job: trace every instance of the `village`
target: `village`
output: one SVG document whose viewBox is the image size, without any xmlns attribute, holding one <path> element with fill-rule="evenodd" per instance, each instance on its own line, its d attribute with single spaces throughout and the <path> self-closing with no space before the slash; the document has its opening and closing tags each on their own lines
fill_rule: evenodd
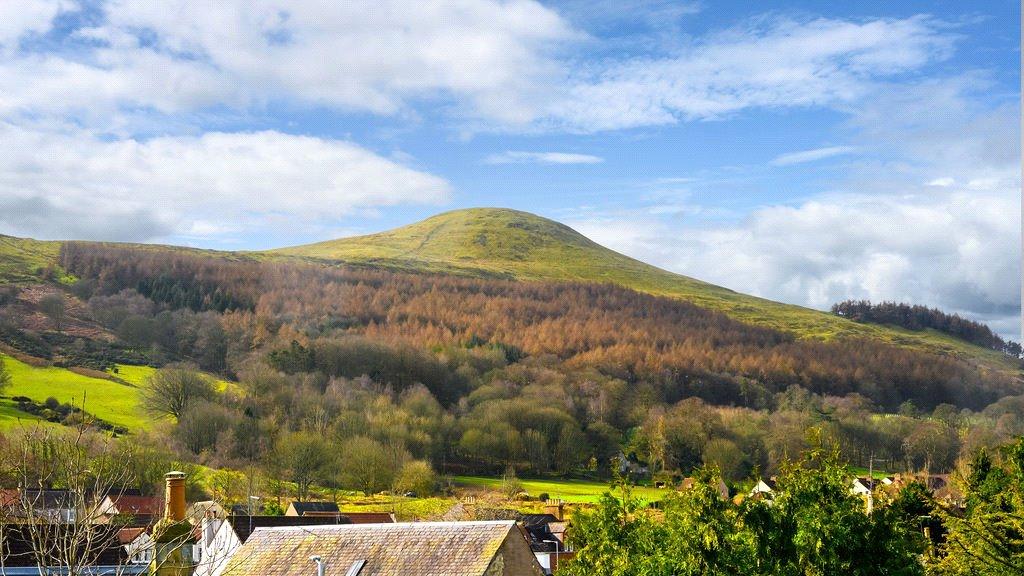
<svg viewBox="0 0 1024 576">
<path fill-rule="evenodd" d="M 514 576 L 550 575 L 574 555 L 569 508 L 561 499 L 544 500 L 542 513 L 524 513 L 509 509 L 477 509 L 477 498 L 467 494 L 438 521 L 397 521 L 394 512 L 344 512 L 332 501 L 291 501 L 283 515 L 255 514 L 252 505 L 223 506 L 214 500 L 186 502 L 184 472 L 168 472 L 163 496 L 142 496 L 131 490 L 111 490 L 104 494 L 85 495 L 58 489 L 16 489 L 0 491 L 0 576 L 65 573 L 111 576 L 149 574 L 154 576 L 303 575 L 371 576 L 380 574 Z M 853 477 L 848 491 L 863 501 L 863 512 L 870 515 L 876 495 L 885 498 L 915 481 L 928 488 L 937 500 L 952 508 L 963 507 L 962 497 L 950 483 L 949 475 L 899 475 L 878 477 Z M 722 479 L 707 487 L 724 503 L 740 504 L 747 498 L 771 506 L 777 485 L 775 477 L 758 480 L 750 492 L 732 494 Z M 700 480 L 687 476 L 675 489 L 681 493 L 693 489 Z M 938 541 L 927 521 L 919 525 L 926 539 Z M 674 490 L 659 483 L 668 492 Z"/>
</svg>

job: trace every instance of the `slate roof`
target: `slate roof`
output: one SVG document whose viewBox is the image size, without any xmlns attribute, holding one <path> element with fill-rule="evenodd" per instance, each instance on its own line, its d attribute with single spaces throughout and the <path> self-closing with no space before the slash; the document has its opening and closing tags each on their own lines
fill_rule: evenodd
<svg viewBox="0 0 1024 576">
<path fill-rule="evenodd" d="M 474 522 L 429 522 L 296 527 L 292 528 L 261 528 L 234 554 L 224 570 L 224 574 L 277 576 L 307 576 L 316 571 L 310 556 L 321 556 L 329 574 L 345 574 L 355 562 L 365 561 L 358 576 L 482 576 L 497 552 L 508 536 L 521 537 L 514 521 L 478 521 Z"/>
<path fill-rule="evenodd" d="M 24 525 L 11 525 L 3 528 L 3 565 L 8 568 L 37 566 L 33 544 L 34 536 L 31 528 Z M 120 544 L 116 527 L 97 525 L 94 533 L 94 542 L 107 542 L 106 546 L 95 545 L 89 558 L 90 564 L 98 566 L 115 566 L 127 563 L 127 555 Z M 42 549 L 46 550 L 59 543 L 63 544 L 76 535 L 70 526 L 63 524 L 53 524 L 42 527 L 37 534 L 41 539 Z M 81 548 L 80 554 L 84 554 L 85 548 Z"/>
<path fill-rule="evenodd" d="M 229 516 L 225 519 L 229 522 L 240 542 L 245 543 L 255 529 L 262 528 L 347 524 L 351 522 L 344 516 L 335 515 L 329 516 L 302 517 L 298 516 L 250 516 L 238 515 L 236 516 Z"/>
<path fill-rule="evenodd" d="M 362 512 L 343 512 L 342 516 L 349 519 L 351 523 L 356 524 L 394 523 L 397 521 L 392 513 Z M 315 514 L 308 514 L 303 517 L 314 517 L 317 515 Z"/>
<path fill-rule="evenodd" d="M 303 502 L 296 501 L 291 503 L 290 507 L 293 508 L 297 515 L 300 516 L 308 512 L 314 512 L 321 513 L 325 512 L 332 513 L 339 513 L 339 508 L 337 504 L 333 502 L 321 502 L 317 501 Z"/>
</svg>

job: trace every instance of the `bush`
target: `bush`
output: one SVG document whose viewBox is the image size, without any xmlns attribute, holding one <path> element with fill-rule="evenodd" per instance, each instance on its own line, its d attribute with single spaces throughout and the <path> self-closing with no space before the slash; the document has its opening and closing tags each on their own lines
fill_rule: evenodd
<svg viewBox="0 0 1024 576">
<path fill-rule="evenodd" d="M 398 474 L 395 483 L 396 490 L 400 493 L 412 492 L 419 496 L 425 496 L 430 495 L 436 492 L 437 482 L 437 478 L 435 473 L 428 462 L 421 460 L 415 460 L 407 462 L 403 465 Z"/>
<path fill-rule="evenodd" d="M 518 495 L 524 493 L 524 489 L 522 484 L 516 474 L 514 467 L 509 466 L 506 470 L 502 478 L 501 489 L 501 493 L 509 500 L 515 499 Z"/>
</svg>

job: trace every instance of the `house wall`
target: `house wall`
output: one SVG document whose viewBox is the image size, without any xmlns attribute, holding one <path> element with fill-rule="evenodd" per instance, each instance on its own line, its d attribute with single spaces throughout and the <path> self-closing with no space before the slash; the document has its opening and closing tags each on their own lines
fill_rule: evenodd
<svg viewBox="0 0 1024 576">
<path fill-rule="evenodd" d="M 193 576 L 219 576 L 224 569 L 228 561 L 241 544 L 230 523 L 224 520 L 213 518 L 204 518 L 201 524 L 200 540 L 197 547 L 200 551 L 200 556 Z"/>
<path fill-rule="evenodd" d="M 512 530 L 499 549 L 487 570 L 484 576 L 543 576 L 544 573 L 538 563 L 536 557 L 526 541 L 517 530 Z"/>
</svg>

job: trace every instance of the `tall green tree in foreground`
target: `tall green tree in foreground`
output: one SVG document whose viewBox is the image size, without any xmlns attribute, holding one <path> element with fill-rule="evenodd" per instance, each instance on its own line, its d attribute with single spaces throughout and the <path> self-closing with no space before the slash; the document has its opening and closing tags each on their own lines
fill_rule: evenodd
<svg viewBox="0 0 1024 576">
<path fill-rule="evenodd" d="M 835 455 L 813 450 L 798 461 L 787 465 L 779 477 L 774 502 L 748 501 L 738 506 L 722 500 L 716 491 L 717 471 L 700 470 L 692 488 L 663 502 L 663 516 L 642 506 L 625 491 L 621 499 L 607 494 L 595 511 L 579 513 L 574 519 L 572 536 L 578 555 L 558 573 L 576 576 L 600 574 L 618 576 L 760 575 L 782 576 L 871 575 L 884 574 L 912 576 L 925 573 L 921 558 L 926 544 L 917 531 L 916 517 L 906 513 L 912 506 L 877 507 L 871 515 L 865 513 L 863 500 L 850 494 L 848 473 Z"/>
<path fill-rule="evenodd" d="M 935 567 L 935 573 L 952 575 L 1017 576 L 1024 575 L 1024 437 L 1005 448 L 994 458 L 983 449 L 973 458 L 966 481 L 966 508 L 963 514 L 943 513 L 943 518 L 949 530 L 941 559 Z"/>
</svg>

